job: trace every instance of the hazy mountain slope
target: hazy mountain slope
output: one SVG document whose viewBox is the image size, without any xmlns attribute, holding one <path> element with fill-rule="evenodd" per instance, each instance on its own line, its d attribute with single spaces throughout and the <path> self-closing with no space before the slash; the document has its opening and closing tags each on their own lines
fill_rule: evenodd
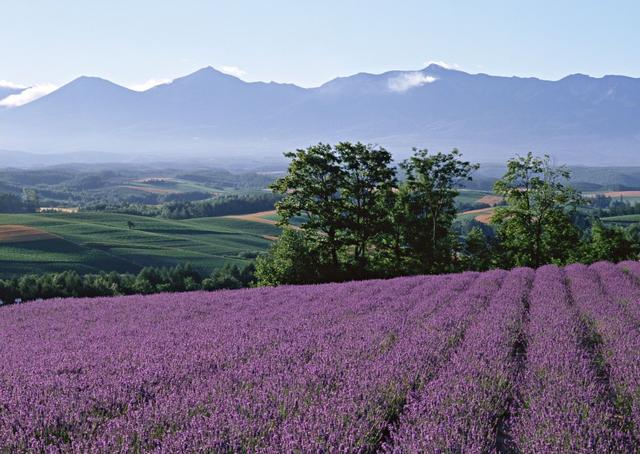
<svg viewBox="0 0 640 454">
<path fill-rule="evenodd" d="M 34 151 L 76 151 L 88 149 L 130 153 L 154 152 L 164 155 L 205 154 L 210 157 L 240 155 L 270 155 L 318 141 L 357 140 L 381 143 L 401 155 L 414 146 L 445 149 L 457 146 L 469 157 L 478 160 L 501 160 L 508 156 L 530 150 L 549 153 L 563 161 L 586 164 L 621 164 L 637 158 L 640 147 L 640 79 L 618 76 L 595 78 L 574 74 L 558 81 L 469 74 L 432 65 L 420 71 L 393 71 L 378 75 L 362 73 L 333 80 L 317 88 L 305 89 L 293 85 L 270 83 L 249 83 L 208 68 L 144 92 L 135 92 L 101 79 L 81 77 L 51 94 L 24 106 L 0 111 L 0 148 Z"/>
</svg>

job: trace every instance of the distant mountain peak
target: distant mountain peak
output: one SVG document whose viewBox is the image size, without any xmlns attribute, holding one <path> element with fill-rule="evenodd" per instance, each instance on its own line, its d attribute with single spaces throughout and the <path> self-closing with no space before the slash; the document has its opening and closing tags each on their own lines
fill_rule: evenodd
<svg viewBox="0 0 640 454">
<path fill-rule="evenodd" d="M 585 80 L 594 79 L 594 78 L 588 75 L 580 73 L 575 73 L 566 76 L 561 79 L 561 81 L 581 80 Z"/>
<path fill-rule="evenodd" d="M 195 84 L 196 85 L 208 84 L 217 82 L 228 83 L 245 83 L 240 79 L 232 75 L 227 74 L 210 66 L 206 66 L 190 74 L 176 79 L 171 83 L 166 85 L 166 87 L 173 85 Z"/>
<path fill-rule="evenodd" d="M 94 76 L 81 76 L 61 87 L 58 91 L 74 89 L 75 90 L 81 89 L 82 90 L 92 90 L 111 89 L 131 91 L 127 88 L 100 77 Z"/>
<path fill-rule="evenodd" d="M 186 77 L 200 75 L 228 75 L 210 65 L 209 65 L 197 70 L 189 75 L 185 76 Z"/>
<path fill-rule="evenodd" d="M 0 111 L 0 148 L 33 151 L 96 149 L 104 151 L 128 153 L 132 150 L 177 152 L 181 150 L 225 155 L 232 151 L 273 153 L 322 141 L 358 140 L 381 144 L 394 151 L 407 151 L 413 146 L 425 146 L 438 151 L 458 147 L 472 160 L 495 161 L 527 150 L 554 155 L 558 159 L 576 163 L 599 163 L 605 155 L 608 163 L 623 163 L 640 152 L 640 79 L 618 76 L 592 77 L 577 73 L 558 81 L 474 74 L 434 63 L 417 70 L 397 70 L 374 74 L 364 72 L 332 80 L 319 87 L 305 89 L 294 85 L 263 82 L 247 82 L 209 66 L 167 84 L 142 92 L 132 91 L 98 77 L 80 77 L 49 95 L 22 106 Z"/>
</svg>

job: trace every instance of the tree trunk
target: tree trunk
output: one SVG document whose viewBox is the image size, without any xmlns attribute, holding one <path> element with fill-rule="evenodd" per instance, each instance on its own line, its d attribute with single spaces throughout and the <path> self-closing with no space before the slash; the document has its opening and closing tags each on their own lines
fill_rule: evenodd
<svg viewBox="0 0 640 454">
<path fill-rule="evenodd" d="M 338 265 L 338 261 L 337 248 L 335 238 L 335 231 L 334 233 L 333 231 L 328 233 L 331 252 L 332 260 L 334 266 L 337 270 Z"/>
<path fill-rule="evenodd" d="M 539 220 L 536 224 L 536 228 L 534 246 L 534 267 L 538 268 L 540 265 L 541 259 L 540 255 L 541 255 L 540 251 L 541 247 L 541 223 Z"/>
</svg>

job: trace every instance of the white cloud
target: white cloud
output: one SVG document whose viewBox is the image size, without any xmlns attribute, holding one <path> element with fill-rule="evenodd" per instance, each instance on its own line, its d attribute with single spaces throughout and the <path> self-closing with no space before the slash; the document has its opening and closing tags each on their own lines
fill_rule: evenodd
<svg viewBox="0 0 640 454">
<path fill-rule="evenodd" d="M 156 86 L 166 84 L 171 82 L 171 79 L 158 79 L 152 78 L 142 83 L 138 84 L 127 85 L 129 89 L 140 92 L 148 90 Z"/>
<path fill-rule="evenodd" d="M 454 63 L 448 63 L 443 61 L 439 61 L 429 60 L 424 63 L 424 66 L 427 67 L 432 64 L 434 64 L 442 67 L 446 69 L 459 69 L 459 65 Z"/>
<path fill-rule="evenodd" d="M 437 80 L 435 77 L 418 72 L 407 72 L 388 80 L 388 86 L 391 91 L 397 92 L 401 92 L 433 82 Z"/>
<path fill-rule="evenodd" d="M 9 107 L 15 107 L 24 105 L 48 94 L 56 90 L 58 87 L 52 84 L 39 84 L 25 89 L 21 92 L 17 94 L 11 95 L 1 100 L 0 101 L 0 106 Z"/>
<path fill-rule="evenodd" d="M 234 66 L 222 66 L 220 70 L 222 72 L 226 74 L 234 76 L 240 78 L 246 74 L 246 72 L 238 67 Z"/>
<path fill-rule="evenodd" d="M 20 89 L 26 89 L 27 87 L 23 85 L 4 80 L 0 80 L 0 88 Z"/>
</svg>

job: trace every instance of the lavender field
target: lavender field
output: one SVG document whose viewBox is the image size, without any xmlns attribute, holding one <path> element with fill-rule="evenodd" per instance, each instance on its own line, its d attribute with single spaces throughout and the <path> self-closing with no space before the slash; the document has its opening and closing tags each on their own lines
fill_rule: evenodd
<svg viewBox="0 0 640 454">
<path fill-rule="evenodd" d="M 117 451 L 320 452 L 632 452 L 640 449 L 640 262 L 618 264 L 573 265 L 566 268 L 521 269 L 338 284 L 135 297 L 55 300 L 0 308 L 0 452 Z"/>
</svg>

